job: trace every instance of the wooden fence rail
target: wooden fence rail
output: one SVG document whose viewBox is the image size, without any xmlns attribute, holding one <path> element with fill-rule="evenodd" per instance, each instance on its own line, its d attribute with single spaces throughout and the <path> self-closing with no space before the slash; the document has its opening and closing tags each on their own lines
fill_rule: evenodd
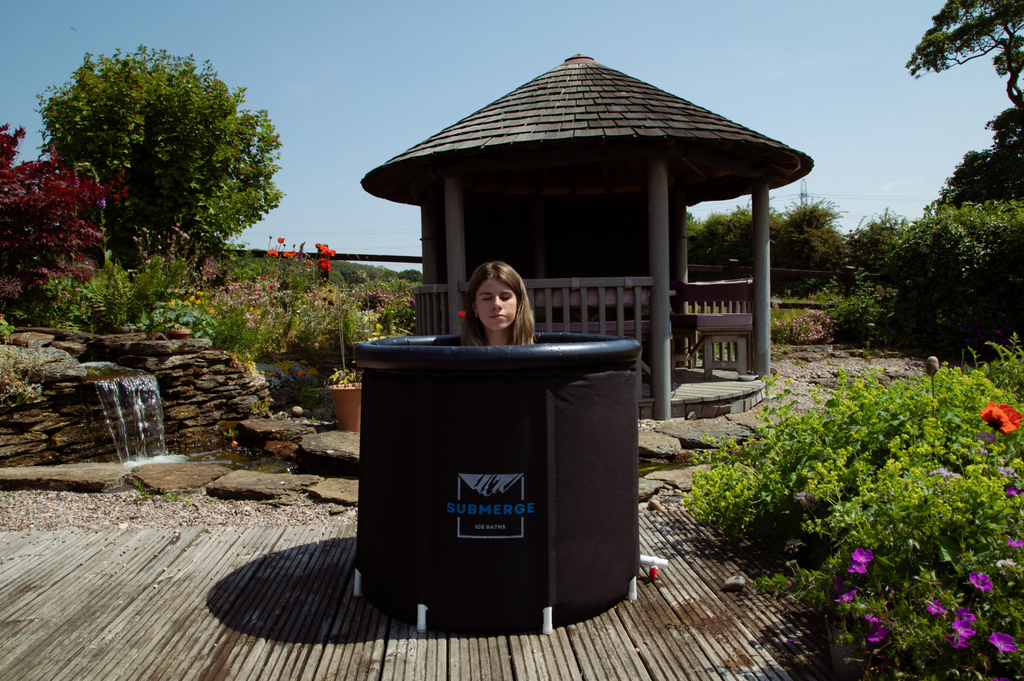
<svg viewBox="0 0 1024 681">
<path fill-rule="evenodd" d="M 808 278 L 841 279 L 844 284 L 844 297 L 850 297 L 857 279 L 856 267 L 848 266 L 839 271 L 799 270 L 792 269 L 770 268 L 770 277 L 783 276 Z M 710 265 L 688 264 L 688 272 L 703 273 L 726 273 L 728 279 L 736 279 L 743 275 L 753 274 L 753 268 L 748 266 L 740 266 L 738 259 L 730 259 L 728 265 Z M 865 273 L 860 275 L 860 279 L 872 281 L 882 279 L 881 274 Z"/>
</svg>

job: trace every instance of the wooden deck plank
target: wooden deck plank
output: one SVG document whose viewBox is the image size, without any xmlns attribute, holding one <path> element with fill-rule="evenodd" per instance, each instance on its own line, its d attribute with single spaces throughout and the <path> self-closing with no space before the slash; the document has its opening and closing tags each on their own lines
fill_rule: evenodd
<svg viewBox="0 0 1024 681">
<path fill-rule="evenodd" d="M 807 609 L 789 608 L 751 587 L 729 595 L 750 629 L 758 632 L 758 638 L 773 654 L 777 659 L 786 661 L 782 665 L 794 678 L 809 679 L 831 679 L 831 661 L 827 654 L 827 641 L 823 633 L 823 623 L 820 617 Z M 686 510 L 670 510 L 663 514 L 664 521 L 652 520 L 653 527 L 667 537 L 671 537 L 692 556 L 699 557 L 705 578 L 718 585 L 731 575 L 743 574 L 750 585 L 753 577 L 780 571 L 783 567 L 781 559 L 766 556 L 764 548 L 752 546 L 748 541 L 733 546 L 719 531 L 706 524 L 698 522 Z"/>
<path fill-rule="evenodd" d="M 446 681 L 448 677 L 448 642 L 444 633 L 431 631 L 419 633 L 413 625 L 393 620 L 389 634 L 381 681 Z"/>
<path fill-rule="evenodd" d="M 98 558 L 106 559 L 91 562 L 92 569 L 76 574 L 69 584 L 53 590 L 55 597 L 37 600 L 33 607 L 37 621 L 30 631 L 24 631 L 19 635 L 17 647 L 6 651 L 0 666 L 0 679 L 11 671 L 24 680 L 52 678 L 54 672 L 73 662 L 74 658 L 102 629 L 107 623 L 130 605 L 184 550 L 199 532 L 194 528 L 185 528 L 179 532 L 166 530 L 143 530 L 123 536 L 124 540 L 108 546 Z"/>
<path fill-rule="evenodd" d="M 739 618 L 739 613 L 723 596 L 719 584 L 712 585 L 699 574 L 705 566 L 685 560 L 685 549 L 674 540 L 668 543 L 677 559 L 670 559 L 670 566 L 662 574 L 662 594 L 698 637 L 706 654 L 718 664 L 718 673 L 731 672 L 741 677 L 769 681 L 793 681 Z M 653 550 L 664 546 L 663 537 L 653 526 L 650 513 L 641 513 L 641 546 L 648 542 L 647 546 Z"/>
<path fill-rule="evenodd" d="M 194 611 L 203 607 L 207 594 L 218 578 L 229 572 L 234 565 L 235 550 L 243 538 L 240 532 L 225 531 L 214 533 L 204 532 L 199 539 L 186 549 L 174 566 L 163 573 L 154 583 L 158 588 L 147 589 L 93 641 L 75 659 L 75 665 L 66 667 L 61 674 L 54 677 L 54 681 L 82 681 L 78 670 L 84 668 L 92 672 L 95 679 L 139 678 L 141 674 L 129 670 L 148 670 L 160 665 L 165 655 L 176 655 L 172 643 L 182 629 L 187 627 Z"/>
<path fill-rule="evenodd" d="M 517 681 L 545 681 L 552 679 L 575 681 L 582 681 L 582 676 L 566 628 L 557 628 L 551 635 L 515 635 L 510 637 L 510 646 L 512 654 L 512 663 Z"/>
<path fill-rule="evenodd" d="M 584 679 L 607 681 L 639 681 L 651 679 L 619 618 L 612 610 L 589 620 L 566 627 Z"/>
<path fill-rule="evenodd" d="M 449 681 L 514 681 L 510 658 L 508 639 L 504 636 L 480 636 L 452 633 L 449 637 Z"/>
</svg>

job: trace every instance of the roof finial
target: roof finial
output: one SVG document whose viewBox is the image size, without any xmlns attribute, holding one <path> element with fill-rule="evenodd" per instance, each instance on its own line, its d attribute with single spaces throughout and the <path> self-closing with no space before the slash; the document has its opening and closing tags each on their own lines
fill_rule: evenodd
<svg viewBox="0 0 1024 681">
<path fill-rule="evenodd" d="M 582 53 L 578 53 L 565 60 L 564 63 L 568 64 L 586 62 L 594 62 L 594 59 Z"/>
</svg>

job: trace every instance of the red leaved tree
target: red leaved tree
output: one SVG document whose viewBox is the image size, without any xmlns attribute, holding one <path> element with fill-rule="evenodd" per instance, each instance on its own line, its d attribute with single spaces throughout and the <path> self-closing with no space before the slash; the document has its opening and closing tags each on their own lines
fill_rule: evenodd
<svg viewBox="0 0 1024 681">
<path fill-rule="evenodd" d="M 26 135 L 23 127 L 9 134 L 9 125 L 0 126 L 0 298 L 15 298 L 27 287 L 39 285 L 50 278 L 71 275 L 81 278 L 88 275 L 77 265 L 83 261 L 85 249 L 102 241 L 103 233 L 89 217 L 99 218 L 109 194 L 101 184 L 80 176 L 53 154 L 48 158 L 14 164 L 20 142 Z"/>
</svg>

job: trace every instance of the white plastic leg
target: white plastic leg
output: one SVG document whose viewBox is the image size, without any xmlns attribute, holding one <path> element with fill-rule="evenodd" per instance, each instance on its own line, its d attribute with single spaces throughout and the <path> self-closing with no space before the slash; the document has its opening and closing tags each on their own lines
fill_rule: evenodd
<svg viewBox="0 0 1024 681">
<path fill-rule="evenodd" d="M 358 598 L 362 596 L 361 574 L 359 570 L 355 570 L 353 588 L 353 596 Z"/>
<path fill-rule="evenodd" d="M 628 596 L 630 601 L 637 601 L 637 596 L 636 577 L 634 576 L 630 581 L 628 591 Z"/>
<path fill-rule="evenodd" d="M 543 609 L 543 622 L 542 633 L 545 635 L 550 635 L 553 633 L 552 618 L 552 607 L 548 606 Z"/>
<path fill-rule="evenodd" d="M 417 631 L 421 633 L 427 631 L 426 622 L 426 615 L 428 608 L 425 604 L 417 604 Z"/>
</svg>

